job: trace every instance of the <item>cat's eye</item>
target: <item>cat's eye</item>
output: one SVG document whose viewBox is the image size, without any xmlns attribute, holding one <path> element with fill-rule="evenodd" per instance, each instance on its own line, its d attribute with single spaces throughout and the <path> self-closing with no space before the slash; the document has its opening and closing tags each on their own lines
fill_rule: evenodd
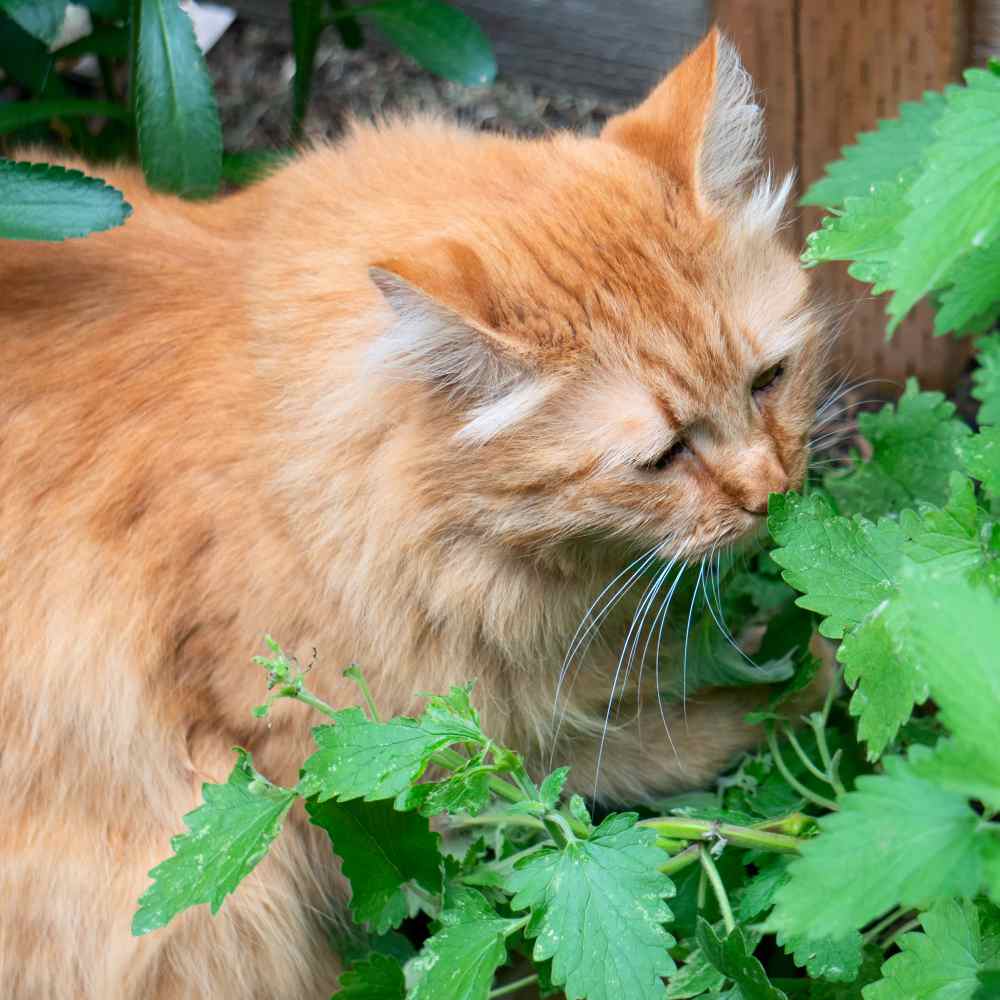
<svg viewBox="0 0 1000 1000">
<path fill-rule="evenodd" d="M 756 393 L 768 389 L 774 385 L 784 372 L 784 363 L 780 362 L 759 373 L 753 381 L 751 385 L 752 392 Z"/>
<path fill-rule="evenodd" d="M 686 449 L 686 443 L 682 440 L 678 440 L 653 460 L 642 464 L 638 467 L 641 471 L 653 473 L 663 471 L 675 461 Z"/>
</svg>

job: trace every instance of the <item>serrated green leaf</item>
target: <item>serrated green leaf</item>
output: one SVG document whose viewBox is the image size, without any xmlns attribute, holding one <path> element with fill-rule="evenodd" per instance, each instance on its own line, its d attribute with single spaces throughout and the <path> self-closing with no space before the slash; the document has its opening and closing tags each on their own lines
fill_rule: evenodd
<svg viewBox="0 0 1000 1000">
<path fill-rule="evenodd" d="M 859 133 L 855 144 L 841 149 L 842 158 L 827 165 L 825 176 L 810 186 L 800 204 L 833 207 L 842 205 L 847 197 L 868 195 L 871 185 L 883 182 L 895 182 L 900 174 L 920 165 L 926 148 L 934 136 L 933 125 L 945 109 L 944 95 L 928 91 L 920 102 L 905 102 L 899 106 L 899 118 L 879 121 L 876 131 Z"/>
<path fill-rule="evenodd" d="M 523 922 L 501 918 L 479 892 L 465 888 L 451 896 L 452 908 L 444 911 L 439 918 L 443 928 L 426 940 L 419 955 L 409 965 L 416 981 L 408 994 L 408 1000 L 486 1000 L 491 988 L 495 971 L 506 959 L 506 937 Z"/>
<path fill-rule="evenodd" d="M 720 994 L 727 978 L 709 962 L 700 948 L 695 948 L 686 958 L 683 965 L 671 976 L 667 985 L 666 1000 L 687 1000 L 709 994 L 715 995 Z"/>
<path fill-rule="evenodd" d="M 772 536 L 780 546 L 772 552 L 772 557 L 783 569 L 784 580 L 804 595 L 795 603 L 826 616 L 818 631 L 830 638 L 841 638 L 848 628 L 858 624 L 895 591 L 894 581 L 902 558 L 903 534 L 898 524 L 885 519 L 876 525 L 860 517 L 849 519 L 837 516 L 829 502 L 821 496 L 804 497 L 790 493 L 770 497 L 768 526 Z M 835 574 L 830 572 L 830 566 L 837 566 Z"/>
<path fill-rule="evenodd" d="M 154 188 L 192 197 L 208 197 L 218 190 L 221 177 L 222 141 L 220 121 L 212 84 L 189 17 L 178 5 L 178 0 L 134 0 L 132 18 L 138 17 L 138 25 L 133 27 L 135 44 L 132 55 L 131 75 L 139 157 L 147 182 Z"/>
<path fill-rule="evenodd" d="M 907 646 L 922 664 L 942 721 L 954 736 L 916 770 L 949 788 L 985 802 L 994 809 L 1000 809 L 1000 742 L 995 738 L 1000 701 L 1000 672 L 997 667 L 1000 644 L 1000 601 L 982 587 L 974 587 L 961 577 L 934 576 L 913 570 L 905 575 L 901 587 L 897 629 L 904 635 Z"/>
<path fill-rule="evenodd" d="M 303 765 L 300 789 L 303 795 L 317 797 L 321 802 L 331 798 L 346 800 L 363 797 L 368 801 L 396 797 L 421 776 L 435 752 L 455 743 L 486 743 L 478 724 L 440 710 L 418 720 L 401 716 L 383 723 L 373 722 L 357 707 L 335 712 L 335 724 L 318 727 L 312 732 L 319 748 Z"/>
<path fill-rule="evenodd" d="M 861 513 L 873 519 L 898 511 L 919 501 L 943 505 L 949 494 L 950 475 L 961 468 L 960 446 L 970 433 L 968 426 L 954 416 L 956 408 L 939 392 L 921 392 L 915 380 L 911 378 L 896 406 L 888 405 L 876 414 L 865 413 L 858 416 L 859 431 L 872 444 L 873 454 L 869 461 L 857 464 L 847 475 L 827 474 L 823 486 L 835 498 L 839 512 L 846 514 Z"/>
<path fill-rule="evenodd" d="M 853 982 L 857 976 L 862 963 L 863 953 L 863 944 L 861 936 L 856 930 L 838 938 L 809 939 L 804 934 L 779 934 L 778 943 L 800 968 L 805 968 L 811 978 L 840 982 Z"/>
<path fill-rule="evenodd" d="M 982 983 L 981 974 L 990 967 L 1000 967 L 1000 923 L 994 914 L 984 919 L 974 903 L 945 900 L 919 917 L 924 933 L 909 933 L 899 939 L 900 952 L 892 956 L 882 967 L 883 979 L 864 988 L 864 1000 L 974 1000 Z"/>
<path fill-rule="evenodd" d="M 697 941 L 702 952 L 711 964 L 736 984 L 732 995 L 739 1000 L 787 1000 L 787 994 L 771 985 L 759 960 L 754 957 L 746 942 L 742 929 L 737 927 L 722 940 L 708 922 L 699 917 L 697 931 Z"/>
<path fill-rule="evenodd" d="M 0 10 L 14 21 L 25 31 L 48 46 L 55 40 L 59 33 L 63 23 L 68 0 L 0 0 Z"/>
<path fill-rule="evenodd" d="M 474 816 L 480 814 L 489 803 L 491 796 L 490 784 L 491 770 L 477 768 L 469 768 L 458 772 L 443 780 L 427 786 L 416 786 L 421 789 L 428 788 L 417 807 L 423 816 L 432 816 L 447 812 L 451 814 L 464 812 Z M 404 794 L 404 798 L 398 803 L 406 808 L 411 808 Z"/>
<path fill-rule="evenodd" d="M 552 983 L 563 988 L 568 1000 L 585 997 L 589 1000 L 644 1000 L 666 996 L 662 979 L 676 968 L 667 951 L 675 941 L 662 926 L 672 915 L 664 900 L 675 892 L 672 882 L 657 870 L 668 856 L 655 845 L 655 832 L 635 825 L 636 814 L 614 814 L 605 819 L 587 840 L 575 840 L 561 849 L 543 849 L 518 864 L 508 880 L 507 889 L 515 893 L 512 903 L 514 910 L 531 909 L 531 921 L 525 933 L 535 939 L 533 956 L 536 961 L 552 958 Z"/>
<path fill-rule="evenodd" d="M 877 760 L 912 713 L 914 705 L 923 703 L 928 695 L 927 681 L 915 663 L 904 655 L 887 624 L 884 607 L 857 629 L 845 636 L 836 657 L 845 667 L 844 679 L 854 690 L 849 706 L 850 714 L 858 718 L 858 737 L 868 744 L 868 760 Z"/>
<path fill-rule="evenodd" d="M 388 801 L 368 802 L 357 800 L 346 802 L 308 800 L 306 806 L 311 821 L 329 834 L 334 852 L 341 858 L 343 875 L 350 881 L 352 892 L 350 907 L 355 920 L 369 925 L 375 933 L 381 934 L 399 925 L 408 914 L 403 886 L 412 879 L 433 895 L 441 890 L 440 836 L 431 832 L 427 820 L 417 814 L 397 812 Z"/>
<path fill-rule="evenodd" d="M 781 856 L 775 856 L 759 863 L 759 871 L 747 884 L 740 895 L 736 908 L 736 915 L 741 923 L 749 922 L 770 908 L 777 890 L 788 881 L 788 859 Z"/>
<path fill-rule="evenodd" d="M 199 904 L 208 903 L 213 913 L 217 912 L 224 899 L 258 864 L 281 829 L 283 819 L 297 797 L 296 791 L 273 785 L 253 768 L 251 754 L 237 748 L 238 760 L 225 785 L 205 783 L 202 788 L 204 804 L 183 817 L 189 831 L 171 839 L 172 856 L 148 872 L 154 883 L 142 895 L 132 925 L 132 934 L 139 936 L 164 926 L 182 911 Z"/>
<path fill-rule="evenodd" d="M 952 283 L 940 296 L 934 326 L 935 334 L 941 334 L 951 331 L 981 330 L 991 328 L 1000 314 L 1000 240 L 995 240 L 990 244 L 976 248 L 956 262 L 948 277 Z"/>
<path fill-rule="evenodd" d="M 551 810 L 557 806 L 570 771 L 570 767 L 560 767 L 546 776 L 540 787 L 540 800 Z"/>
<path fill-rule="evenodd" d="M 802 844 L 800 857 L 790 862 L 790 881 L 778 890 L 769 924 L 774 930 L 787 935 L 804 935 L 811 939 L 843 937 L 898 904 L 920 907 L 942 897 L 973 895 L 979 888 L 983 872 L 982 854 L 988 835 L 980 829 L 980 819 L 963 797 L 919 776 L 915 769 L 929 754 L 924 748 L 912 748 L 909 763 L 893 757 L 883 759 L 884 774 L 859 776 L 856 789 L 839 798 L 840 811 L 819 819 L 820 835 Z M 845 860 L 850 859 L 850 878 L 845 878 Z"/>
<path fill-rule="evenodd" d="M 1000 497 L 1000 426 L 988 426 L 962 443 L 961 452 L 965 466 L 969 474 L 982 482 L 986 491 L 996 497 Z"/>
<path fill-rule="evenodd" d="M 981 338 L 976 343 L 977 350 L 977 367 L 973 373 L 974 384 L 971 393 L 981 404 L 977 418 L 980 424 L 1000 424 L 1000 332 Z"/>
<path fill-rule="evenodd" d="M 890 333 L 917 301 L 929 292 L 950 283 L 953 268 L 960 259 L 977 248 L 988 245 L 1000 236 L 1000 79 L 985 70 L 972 69 L 965 73 L 966 87 L 951 87 L 945 95 L 947 107 L 934 124 L 936 140 L 927 147 L 922 170 L 906 194 L 912 210 L 900 225 L 902 240 L 893 260 L 889 282 L 896 291 L 888 307 Z"/>
<path fill-rule="evenodd" d="M 904 180 L 873 183 L 864 197 L 847 196 L 843 209 L 823 218 L 820 229 L 809 234 L 802 260 L 808 266 L 835 260 L 850 260 L 849 273 L 858 280 L 874 284 L 873 292 L 877 294 L 884 290 L 890 266 L 900 242 L 899 225 L 911 209 L 905 198 L 906 182 L 912 179 L 908 175 Z"/>
<path fill-rule="evenodd" d="M 402 969 L 397 961 L 384 955 L 373 953 L 367 959 L 356 962 L 341 975 L 339 989 L 331 1000 L 405 1000 L 405 981 Z"/>
<path fill-rule="evenodd" d="M 83 236 L 122 225 L 131 213 L 131 208 L 118 190 L 98 178 L 89 177 L 76 170 L 45 164 L 31 164 L 0 159 L 0 239 L 11 239 L 55 241 Z"/>
<path fill-rule="evenodd" d="M 389 40 L 423 67 L 436 75 L 467 85 L 483 85 L 492 82 L 496 75 L 496 62 L 489 40 L 475 21 L 458 9 L 440 0 L 398 0 L 390 5 L 355 8 L 357 14 L 370 17 Z"/>
</svg>

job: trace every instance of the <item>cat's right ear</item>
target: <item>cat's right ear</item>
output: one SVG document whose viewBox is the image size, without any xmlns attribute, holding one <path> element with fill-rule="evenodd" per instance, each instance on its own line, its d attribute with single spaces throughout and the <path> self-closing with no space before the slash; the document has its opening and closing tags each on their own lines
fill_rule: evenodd
<svg viewBox="0 0 1000 1000">
<path fill-rule="evenodd" d="M 381 261 L 369 268 L 369 276 L 394 313 L 394 320 L 369 349 L 367 361 L 370 368 L 396 378 L 419 381 L 465 408 L 468 419 L 459 436 L 468 443 L 481 443 L 493 438 L 536 409 L 547 396 L 550 387 L 539 377 L 527 348 L 497 328 L 495 305 L 485 270 L 474 252 L 452 241 L 442 241 L 411 260 L 393 259 Z"/>
</svg>

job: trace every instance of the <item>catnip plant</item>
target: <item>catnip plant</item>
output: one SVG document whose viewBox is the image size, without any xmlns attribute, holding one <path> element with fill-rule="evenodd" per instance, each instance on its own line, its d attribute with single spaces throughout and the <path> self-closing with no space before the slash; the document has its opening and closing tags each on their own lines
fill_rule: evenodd
<svg viewBox="0 0 1000 1000">
<path fill-rule="evenodd" d="M 804 494 L 774 495 L 769 510 L 770 543 L 750 560 L 726 559 L 688 588 L 690 631 L 687 660 L 692 691 L 700 684 L 772 682 L 771 701 L 751 717 L 767 734 L 763 750 L 746 756 L 710 789 L 608 814 L 564 789 L 569 769 L 529 775 L 516 748 L 497 745 L 481 727 L 473 683 L 428 697 L 419 717 L 382 718 L 358 668 L 347 670 L 358 686 L 358 706 L 333 708 L 309 691 L 305 671 L 272 640 L 260 661 L 270 692 L 255 714 L 265 717 L 279 700 L 323 717 L 294 788 L 274 785 L 241 749 L 226 783 L 209 785 L 139 903 L 133 932 L 153 933 L 192 905 L 219 907 L 263 858 L 294 804 L 303 799 L 310 821 L 326 831 L 348 883 L 354 932 L 335 944 L 348 965 L 337 996 L 350 1000 L 486 1000 L 530 989 L 575 1000 L 678 1000 L 715 997 L 733 1000 L 987 1000 L 1000 996 L 1000 388 L 1000 231 L 1000 71 L 970 69 L 963 83 L 902 107 L 899 116 L 858 139 L 805 196 L 830 212 L 803 255 L 807 266 L 848 259 L 853 276 L 889 292 L 889 333 L 923 296 L 936 304 L 938 332 L 977 336 L 973 396 L 980 406 L 972 427 L 943 396 L 910 382 L 896 404 L 857 418 L 867 452 L 822 475 Z M 806 720 L 788 717 L 788 706 L 820 666 L 810 650 L 816 630 L 834 644 L 843 681 Z M 726 625 L 737 634 L 752 626 L 762 637 L 752 666 L 729 640 Z"/>
</svg>

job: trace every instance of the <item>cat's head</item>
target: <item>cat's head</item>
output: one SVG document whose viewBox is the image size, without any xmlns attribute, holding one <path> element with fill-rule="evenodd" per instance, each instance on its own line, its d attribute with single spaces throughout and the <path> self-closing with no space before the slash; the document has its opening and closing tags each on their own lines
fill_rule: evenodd
<svg viewBox="0 0 1000 1000">
<path fill-rule="evenodd" d="M 662 555 L 697 556 L 761 527 L 769 495 L 802 484 L 822 365 L 806 277 L 776 235 L 791 178 L 776 186 L 760 170 L 761 114 L 734 49 L 715 30 L 636 108 L 610 120 L 598 138 L 561 135 L 543 140 L 485 139 L 475 162 L 483 169 L 480 192 L 457 194 L 446 231 L 428 238 L 418 251 L 375 262 L 371 275 L 396 316 L 369 356 L 379 369 L 420 388 L 432 466 L 466 502 L 467 518 L 486 534 L 525 545 L 610 534 L 648 545 L 663 542 Z"/>
</svg>

